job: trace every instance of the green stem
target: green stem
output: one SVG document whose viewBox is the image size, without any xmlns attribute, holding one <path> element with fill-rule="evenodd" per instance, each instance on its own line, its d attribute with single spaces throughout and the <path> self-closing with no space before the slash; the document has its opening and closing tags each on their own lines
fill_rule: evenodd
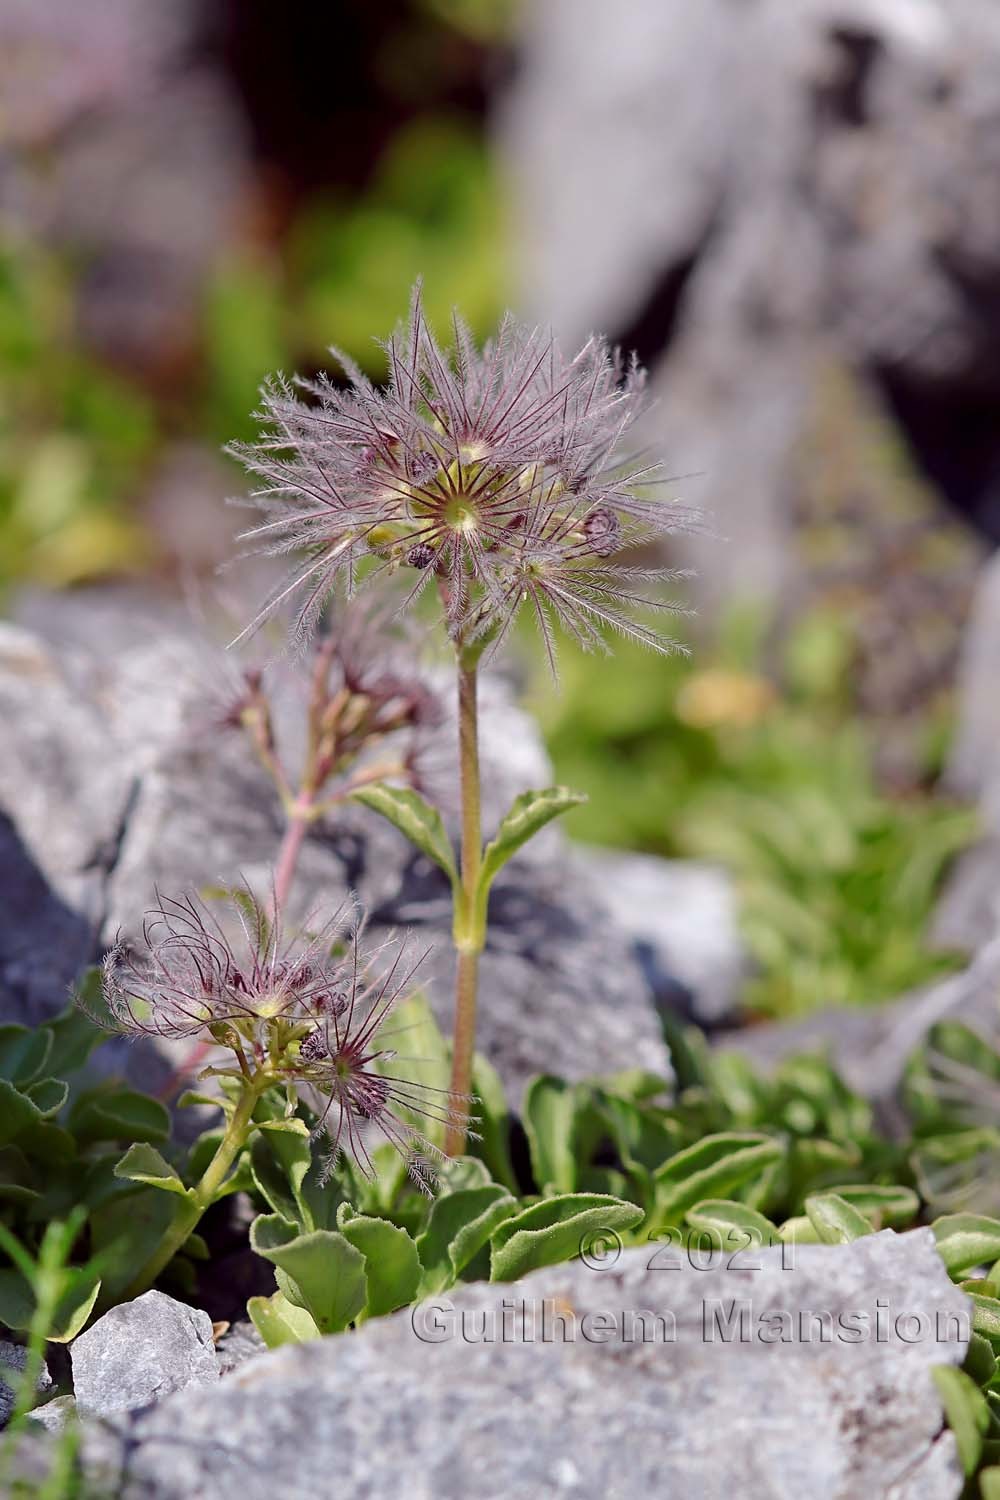
<svg viewBox="0 0 1000 1500">
<path fill-rule="evenodd" d="M 453 1120 L 447 1129 L 445 1149 L 450 1156 L 460 1155 L 465 1149 L 471 1094 L 475 1037 L 478 970 L 478 957 L 484 942 L 484 925 L 477 910 L 477 894 L 482 856 L 476 657 L 458 650 L 458 710 L 461 811 L 461 882 L 454 909 L 454 941 L 457 953 L 456 992 L 451 1083 Z"/>
<path fill-rule="evenodd" d="M 273 1080 L 265 1073 L 256 1073 L 245 1085 L 216 1152 L 201 1178 L 184 1199 L 179 1200 L 173 1219 L 156 1250 L 133 1280 L 122 1300 L 135 1298 L 148 1289 L 177 1252 L 181 1249 L 214 1199 L 248 1138 L 252 1127 L 252 1113 L 261 1095 Z"/>
</svg>

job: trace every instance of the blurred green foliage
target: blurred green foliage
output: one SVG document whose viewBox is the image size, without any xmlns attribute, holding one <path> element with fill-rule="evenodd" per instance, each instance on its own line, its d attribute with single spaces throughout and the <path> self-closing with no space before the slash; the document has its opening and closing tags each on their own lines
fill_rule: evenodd
<svg viewBox="0 0 1000 1500">
<path fill-rule="evenodd" d="M 99 571 L 120 569 L 141 561 L 147 550 L 144 536 L 127 503 L 140 479 L 155 436 L 153 403 L 114 374 L 94 364 L 74 344 L 72 278 L 67 267 L 40 247 L 11 244 L 0 246 L 0 587 L 22 577 L 53 585 L 70 584 Z"/>
<path fill-rule="evenodd" d="M 428 314 L 443 331 L 456 304 L 482 338 L 501 312 L 505 244 L 502 203 L 494 169 L 479 129 L 455 116 L 421 115 L 391 138 L 363 197 L 308 201 L 282 244 L 269 248 L 247 244 L 221 261 L 204 289 L 193 367 L 168 391 L 137 373 L 126 379 L 88 352 L 78 334 L 78 269 L 70 255 L 11 238 L 0 242 L 0 589 L 25 579 L 57 587 L 147 566 L 157 561 L 156 538 L 143 526 L 142 499 L 162 448 L 170 441 L 202 441 L 215 452 L 224 441 L 253 434 L 258 387 L 269 373 L 330 367 L 329 344 L 343 348 L 377 379 L 385 372 L 378 343 L 405 314 L 415 273 L 423 273 Z"/>
<path fill-rule="evenodd" d="M 771 673 L 763 670 L 764 643 L 759 620 L 734 616 L 712 655 L 699 646 L 693 665 L 684 658 L 663 659 L 620 643 L 610 659 L 564 652 L 562 693 L 537 688 L 534 695 L 560 780 L 590 793 L 590 802 L 568 815 L 567 826 L 580 839 L 721 863 L 735 875 L 740 895 L 743 931 L 757 971 L 744 996 L 752 1010 L 779 1017 L 805 1013 L 820 1005 L 880 1002 L 952 967 L 956 956 L 931 949 L 927 934 L 933 902 L 945 866 L 977 833 L 973 813 L 928 794 L 892 797 L 875 783 L 870 737 L 850 703 L 852 648 L 848 629 L 830 614 L 815 614 L 789 636 Z M 932 779 L 941 750 L 940 725 L 927 728 L 927 780 Z"/>
<path fill-rule="evenodd" d="M 365 198 L 352 205 L 331 199 L 315 204 L 300 222 L 292 243 L 292 263 L 302 288 L 298 311 L 300 344 L 316 361 L 323 361 L 326 341 L 334 341 L 375 377 L 384 375 L 385 363 L 373 335 L 384 336 L 406 308 L 415 273 L 420 272 L 425 282 L 425 307 L 431 322 L 443 331 L 456 305 L 481 337 L 490 331 L 502 309 L 501 289 L 506 252 L 502 207 L 494 168 L 482 139 L 461 121 L 440 116 L 419 119 L 398 134 L 385 153 Z"/>
</svg>

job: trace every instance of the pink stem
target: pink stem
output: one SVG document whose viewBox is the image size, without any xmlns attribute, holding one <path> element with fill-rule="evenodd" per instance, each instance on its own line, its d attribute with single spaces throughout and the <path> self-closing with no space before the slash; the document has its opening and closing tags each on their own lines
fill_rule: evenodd
<svg viewBox="0 0 1000 1500">
<path fill-rule="evenodd" d="M 286 908 L 299 856 L 309 824 L 308 805 L 300 801 L 296 806 L 296 810 L 290 817 L 279 852 L 275 870 L 271 915 L 273 919 Z"/>
</svg>

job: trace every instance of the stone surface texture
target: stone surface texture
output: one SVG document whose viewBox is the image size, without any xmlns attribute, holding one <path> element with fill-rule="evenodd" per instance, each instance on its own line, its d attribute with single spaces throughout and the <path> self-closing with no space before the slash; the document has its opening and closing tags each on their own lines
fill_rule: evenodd
<svg viewBox="0 0 1000 1500">
<path fill-rule="evenodd" d="M 180 1302 L 155 1289 L 104 1314 L 71 1344 L 71 1359 L 76 1404 L 81 1414 L 98 1417 L 144 1407 L 189 1386 L 206 1387 L 219 1380 L 219 1365 L 214 1346 L 211 1321 L 205 1313 Z"/>
<path fill-rule="evenodd" d="M 233 883 L 242 876 L 266 893 L 282 830 L 277 796 L 240 737 L 205 729 L 207 701 L 226 679 L 225 653 L 210 651 L 179 610 L 129 593 L 98 592 L 76 596 L 32 596 L 23 601 L 19 624 L 0 626 L 0 715 L 7 729 L 0 755 L 0 882 L 0 1014 L 31 1020 L 63 1004 L 72 975 L 120 932 L 135 936 L 157 887 L 165 893 Z M 615 882 L 629 880 L 631 914 L 625 925 L 589 868 L 589 859 L 551 826 L 504 870 L 492 896 L 489 944 L 482 961 L 481 1044 L 516 1097 L 525 1078 L 542 1067 L 576 1077 L 632 1066 L 667 1069 L 654 1006 L 666 984 L 698 1015 L 703 996 L 706 1016 L 733 1007 L 742 959 L 732 904 L 723 878 L 704 868 L 621 858 Z M 420 972 L 443 1023 L 452 1004 L 449 895 L 444 877 L 381 819 L 361 807 L 346 807 L 331 826 L 318 827 L 303 849 L 290 916 L 335 908 L 352 888 L 369 909 L 373 930 L 415 928 L 414 942 L 432 949 Z M 533 720 L 514 706 L 507 682 L 495 673 L 485 678 L 482 699 L 485 828 L 491 831 L 517 792 L 551 783 L 552 771 Z M 446 789 L 455 738 L 449 696 L 426 759 Z"/>
<path fill-rule="evenodd" d="M 14 1386 L 9 1382 L 24 1371 L 26 1363 L 26 1351 L 23 1346 L 4 1339 L 0 1339 L 0 1430 L 7 1424 L 14 1409 L 16 1398 Z M 51 1388 L 52 1382 L 48 1369 L 43 1365 L 37 1384 L 37 1391 L 43 1392 Z M 4 1379 L 4 1371 L 9 1375 L 10 1379 Z"/>
<path fill-rule="evenodd" d="M 952 1435 L 944 1427 L 931 1366 L 962 1363 L 968 1336 L 968 1299 L 949 1281 L 927 1229 L 899 1236 L 888 1230 L 845 1247 L 799 1247 L 793 1259 L 768 1249 L 737 1267 L 665 1269 L 662 1247 L 630 1250 L 603 1273 L 576 1263 L 539 1272 L 513 1286 L 471 1286 L 421 1308 L 415 1324 L 409 1311 L 368 1325 L 360 1333 L 282 1349 L 252 1360 L 213 1389 L 183 1392 L 145 1411 L 124 1414 L 84 1440 L 84 1460 L 119 1484 L 122 1500 L 220 1500 L 238 1493 L 245 1500 L 329 1492 L 334 1474 L 337 1494 L 405 1494 L 409 1500 L 539 1500 L 539 1496 L 604 1497 L 675 1494 L 781 1500 L 817 1494 L 828 1500 L 952 1500 L 963 1488 Z M 820 1319 L 800 1321 L 799 1313 L 829 1314 L 833 1337 L 820 1342 Z M 791 1327 L 792 1342 L 767 1342 L 760 1332 Z M 857 1342 L 847 1329 L 867 1328 L 870 1336 Z"/>
<path fill-rule="evenodd" d="M 686 476 L 732 546 L 700 548 L 702 597 L 721 603 L 736 595 L 769 599 L 794 580 L 799 560 L 789 538 L 801 475 L 796 465 L 829 360 L 865 371 L 936 484 L 1000 539 L 997 427 L 985 415 L 1000 393 L 1000 332 L 991 308 L 1000 280 L 1000 84 L 1000 16 L 990 0 L 710 0 L 688 7 L 641 0 L 619 9 L 597 0 L 552 0 L 525 10 L 520 59 L 501 117 L 523 251 L 523 297 L 531 310 L 573 341 L 595 328 L 639 346 L 661 397 L 652 425 L 673 473 Z"/>
<path fill-rule="evenodd" d="M 982 824 L 982 841 L 960 858 L 946 885 L 937 914 L 934 936 L 942 943 L 971 949 L 1000 935 L 1000 553 L 982 571 L 963 647 L 958 683 L 957 728 L 944 780 L 954 793 L 978 805 Z"/>
</svg>

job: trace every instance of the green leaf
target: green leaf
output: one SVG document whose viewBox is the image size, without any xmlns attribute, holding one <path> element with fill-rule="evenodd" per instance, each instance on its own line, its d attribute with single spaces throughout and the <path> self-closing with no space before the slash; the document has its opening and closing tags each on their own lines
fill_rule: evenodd
<svg viewBox="0 0 1000 1500">
<path fill-rule="evenodd" d="M 257 1217 L 251 1227 L 250 1238 L 253 1251 L 270 1260 L 284 1276 L 279 1276 L 280 1288 L 291 1301 L 309 1312 L 321 1333 L 340 1332 L 364 1310 L 368 1295 L 365 1256 L 337 1231 L 322 1230 L 299 1235 L 295 1226 L 276 1214 Z"/>
<path fill-rule="evenodd" d="M 533 1175 L 539 1191 L 551 1187 L 562 1193 L 572 1193 L 576 1187 L 577 1163 L 573 1147 L 574 1125 L 579 1096 L 577 1087 L 551 1075 L 540 1075 L 530 1081 L 525 1090 L 522 1111 L 523 1123 L 528 1139 Z"/>
<path fill-rule="evenodd" d="M 978 1475 L 978 1481 L 981 1500 L 1000 1500 L 1000 1466 L 991 1466 L 980 1471 Z"/>
<path fill-rule="evenodd" d="M 704 1200 L 687 1211 L 686 1220 L 695 1229 L 718 1233 L 721 1247 L 725 1252 L 735 1252 L 769 1246 L 778 1239 L 777 1227 L 766 1217 L 744 1204 L 730 1200 Z"/>
<path fill-rule="evenodd" d="M 78 1156 L 77 1143 L 72 1135 L 60 1126 L 37 1115 L 35 1119 L 19 1132 L 18 1144 L 34 1161 L 55 1167 L 66 1167 Z"/>
<path fill-rule="evenodd" d="M 178 1107 L 209 1107 L 215 1110 L 221 1110 L 228 1117 L 234 1112 L 237 1101 L 222 1094 L 214 1096 L 194 1090 L 185 1090 L 176 1101 Z"/>
<path fill-rule="evenodd" d="M 271 1142 L 259 1134 L 253 1141 L 250 1152 L 250 1166 L 254 1186 L 274 1212 L 308 1232 L 315 1227 L 311 1214 L 303 1215 L 296 1190 L 283 1167 L 271 1149 Z M 308 1168 L 307 1162 L 302 1177 Z"/>
<path fill-rule="evenodd" d="M 791 1244 L 817 1244 L 822 1243 L 820 1235 L 812 1221 L 806 1215 L 790 1218 L 782 1223 L 778 1231 L 778 1238 L 782 1243 Z"/>
<path fill-rule="evenodd" d="M 72 1276 L 70 1285 L 59 1300 L 46 1336 L 51 1342 L 68 1343 L 82 1331 L 94 1310 L 103 1284 L 93 1269 L 81 1267 Z"/>
<path fill-rule="evenodd" d="M 446 1158 L 438 1163 L 436 1173 L 436 1192 L 438 1197 L 460 1191 L 494 1184 L 485 1163 L 479 1158 L 467 1155 Z"/>
<path fill-rule="evenodd" d="M 157 1150 L 147 1143 L 134 1143 L 114 1168 L 114 1176 L 187 1197 L 192 1196 L 191 1190 L 187 1189 L 176 1170 L 167 1162 Z"/>
<path fill-rule="evenodd" d="M 845 1244 L 874 1233 L 873 1226 L 867 1218 L 843 1198 L 834 1193 L 827 1193 L 808 1197 L 805 1202 L 806 1214 L 816 1230 L 824 1244 Z"/>
<path fill-rule="evenodd" d="M 465 1267 L 488 1241 L 496 1228 L 517 1211 L 517 1201 L 500 1183 L 491 1183 L 450 1192 L 433 1203 L 426 1228 L 417 1241 L 417 1249 L 423 1270 L 419 1292 L 422 1296 L 442 1292 L 455 1282 Z"/>
<path fill-rule="evenodd" d="M 114 1140 L 155 1143 L 165 1141 L 170 1134 L 170 1121 L 168 1112 L 162 1103 L 148 1095 L 119 1086 L 111 1080 L 80 1094 L 70 1111 L 69 1126 L 81 1144 Z"/>
<path fill-rule="evenodd" d="M 30 1283 L 21 1271 L 11 1268 L 1 1268 L 0 1273 L 0 1323 L 13 1330 L 22 1331 L 29 1329 L 35 1305 L 34 1296 Z"/>
<path fill-rule="evenodd" d="M 418 848 L 442 868 L 455 886 L 459 879 L 453 848 L 439 811 L 412 789 L 402 789 L 383 783 L 359 788 L 350 794 L 352 799 L 360 802 L 385 818 Z"/>
<path fill-rule="evenodd" d="M 601 1233 L 613 1233 L 633 1227 L 643 1219 L 643 1211 L 635 1205 L 610 1197 L 594 1194 L 573 1194 L 544 1199 L 501 1223 L 491 1237 L 491 1281 L 512 1281 L 534 1269 L 568 1260 L 578 1255 L 588 1239 Z"/>
<path fill-rule="evenodd" d="M 0 1201 L 24 1203 L 40 1200 L 41 1194 L 33 1185 L 37 1179 L 30 1163 L 22 1151 L 16 1146 L 0 1147 Z"/>
<path fill-rule="evenodd" d="M 498 872 L 520 847 L 550 821 L 562 813 L 587 801 L 586 794 L 573 791 L 565 786 L 554 786 L 544 789 L 527 791 L 517 796 L 501 822 L 494 838 L 484 850 L 477 891 L 477 903 L 485 918 L 486 902 L 490 888 Z"/>
<path fill-rule="evenodd" d="M 631 1176 L 641 1182 L 646 1192 L 651 1176 L 677 1151 L 681 1134 L 675 1122 L 667 1117 L 662 1110 L 641 1106 L 601 1091 L 598 1096 L 600 1110 L 623 1165 Z"/>
<path fill-rule="evenodd" d="M 51 1323 L 46 1331 L 46 1338 L 53 1342 L 67 1343 L 79 1333 L 91 1315 L 101 1288 L 101 1281 L 92 1267 L 79 1267 L 65 1272 L 68 1283 L 57 1303 Z M 0 1322 L 15 1331 L 26 1332 L 30 1330 L 36 1307 L 35 1293 L 29 1281 L 20 1270 L 2 1269 L 0 1273 Z"/>
<path fill-rule="evenodd" d="M 43 1119 L 51 1118 L 59 1113 L 65 1103 L 69 1093 L 69 1087 L 66 1082 L 52 1077 L 47 1077 L 31 1084 L 24 1089 L 25 1094 L 36 1108 Z"/>
<path fill-rule="evenodd" d="M 966 1476 L 974 1475 L 982 1453 L 983 1441 L 990 1426 L 990 1415 L 987 1401 L 971 1379 L 963 1372 L 950 1366 L 936 1366 L 932 1371 L 950 1428 L 954 1434 L 960 1462 Z"/>
<path fill-rule="evenodd" d="M 997 1361 L 989 1340 L 973 1330 L 970 1334 L 969 1345 L 965 1361 L 962 1367 L 980 1387 L 987 1385 L 995 1376 L 997 1369 Z"/>
<path fill-rule="evenodd" d="M 387 1314 L 413 1301 L 417 1294 L 421 1276 L 421 1264 L 416 1245 L 408 1232 L 383 1219 L 357 1215 L 338 1223 L 339 1231 L 350 1244 L 364 1256 L 367 1281 L 367 1298 L 364 1315 L 371 1317 Z"/>
<path fill-rule="evenodd" d="M 980 1284 L 967 1282 L 959 1284 L 970 1297 L 973 1304 L 973 1316 L 972 1325 L 974 1330 L 989 1341 L 996 1355 L 1000 1355 L 1000 1300 L 973 1289 Z"/>
<path fill-rule="evenodd" d="M 687 1210 L 706 1198 L 722 1197 L 757 1176 L 768 1166 L 781 1159 L 784 1149 L 783 1141 L 760 1134 L 728 1132 L 708 1135 L 694 1145 L 673 1155 L 654 1174 L 657 1214 L 666 1222 L 678 1222 Z"/>
<path fill-rule="evenodd" d="M 302 1342 L 320 1337 L 320 1331 L 308 1311 L 290 1302 L 280 1290 L 269 1297 L 255 1296 L 247 1301 L 247 1312 L 259 1334 L 269 1349 L 277 1348 L 285 1344 Z"/>
<path fill-rule="evenodd" d="M 28 1097 L 6 1079 L 0 1077 L 0 1146 L 6 1145 L 13 1141 L 28 1127 L 41 1122 L 41 1114 Z"/>
<path fill-rule="evenodd" d="M 476 1131 L 479 1138 L 469 1146 L 486 1164 L 493 1178 L 503 1183 L 513 1192 L 519 1191 L 509 1149 L 510 1122 L 503 1085 L 495 1069 L 482 1055 L 476 1053 L 473 1066 L 473 1091 L 475 1098 L 474 1110 L 477 1116 Z"/>
<path fill-rule="evenodd" d="M 419 991 L 394 1008 L 390 1025 L 393 1040 L 389 1045 L 405 1054 L 410 1096 L 419 1098 L 421 1088 L 431 1093 L 437 1090 L 442 1098 L 450 1086 L 450 1050 L 443 1037 L 425 994 Z M 442 1147 L 446 1128 L 444 1123 L 412 1113 L 413 1123 L 433 1146 Z M 390 1149 L 387 1157 L 393 1164 L 392 1174 L 385 1186 L 394 1196 L 406 1172 L 405 1161 L 399 1153 Z M 383 1065 L 387 1074 L 398 1073 L 398 1064 L 390 1060 Z M 386 1208 L 393 1198 L 383 1195 Z"/>
<path fill-rule="evenodd" d="M 950 1275 L 954 1277 L 974 1269 L 980 1265 L 993 1262 L 1000 1258 L 1000 1221 L 989 1217 L 970 1213 L 960 1213 L 941 1217 L 934 1222 L 933 1228 L 937 1249 Z"/>
<path fill-rule="evenodd" d="M 102 1202 L 92 1210 L 89 1218 L 92 1252 L 101 1265 L 103 1282 L 99 1305 L 103 1311 L 120 1300 L 138 1272 L 161 1242 L 175 1211 L 172 1195 L 157 1188 L 138 1185 L 128 1191 L 123 1180 L 121 1193 Z"/>
<path fill-rule="evenodd" d="M 876 1229 L 888 1228 L 901 1229 L 908 1227 L 917 1217 L 920 1206 L 919 1196 L 910 1188 L 900 1185 L 895 1185 L 837 1184 L 830 1189 L 865 1216 Z"/>
<path fill-rule="evenodd" d="M 48 1071 L 58 1077 L 78 1071 L 97 1047 L 107 1040 L 110 1032 L 120 1030 L 107 1007 L 103 990 L 103 977 L 100 967 L 94 966 L 85 971 L 76 988 L 77 1002 L 69 1005 L 46 1025 L 53 1035 L 53 1046 L 46 1063 Z"/>
<path fill-rule="evenodd" d="M 52 1031 L 47 1027 L 29 1028 L 19 1024 L 0 1025 L 0 1077 L 16 1084 L 23 1086 L 38 1078 L 45 1066 L 53 1044 Z"/>
</svg>

